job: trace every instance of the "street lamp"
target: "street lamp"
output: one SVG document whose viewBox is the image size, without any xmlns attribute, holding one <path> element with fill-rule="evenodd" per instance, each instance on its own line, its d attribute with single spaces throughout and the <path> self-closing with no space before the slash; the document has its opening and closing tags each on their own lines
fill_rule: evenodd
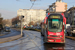
<svg viewBox="0 0 75 50">
<path fill-rule="evenodd" d="M 22 31 L 22 21 L 24 17 L 22 14 L 20 17 L 19 15 L 19 19 L 21 22 L 21 36 L 23 36 Z"/>
<path fill-rule="evenodd" d="M 30 16 L 30 26 L 31 24 L 31 14 Z"/>
</svg>

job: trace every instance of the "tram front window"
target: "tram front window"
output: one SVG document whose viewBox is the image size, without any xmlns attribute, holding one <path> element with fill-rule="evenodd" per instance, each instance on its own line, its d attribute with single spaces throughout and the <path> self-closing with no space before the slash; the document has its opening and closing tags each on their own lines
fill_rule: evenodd
<svg viewBox="0 0 75 50">
<path fill-rule="evenodd" d="M 48 28 L 50 32 L 61 32 L 62 30 L 63 20 L 61 19 L 48 19 Z"/>
</svg>

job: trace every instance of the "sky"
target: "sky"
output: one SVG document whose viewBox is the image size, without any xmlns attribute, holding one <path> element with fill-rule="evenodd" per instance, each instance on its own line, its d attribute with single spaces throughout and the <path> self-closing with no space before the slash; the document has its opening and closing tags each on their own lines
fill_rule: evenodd
<svg viewBox="0 0 75 50">
<path fill-rule="evenodd" d="M 5 19 L 11 19 L 17 16 L 17 10 L 22 9 L 30 9 L 30 7 L 31 7 L 33 2 L 32 2 L 29 0 L 16 0 L 18 1 L 14 0 L 0 0 L 0 10 L 1 16 Z M 46 10 L 48 7 L 50 5 L 55 2 L 57 1 L 55 0 L 37 0 L 36 2 L 35 0 L 34 7 L 33 5 L 32 9 L 42 9 Z M 68 9 L 71 7 L 75 6 L 75 0 L 63 0 L 63 2 L 67 3 L 68 7 Z"/>
</svg>

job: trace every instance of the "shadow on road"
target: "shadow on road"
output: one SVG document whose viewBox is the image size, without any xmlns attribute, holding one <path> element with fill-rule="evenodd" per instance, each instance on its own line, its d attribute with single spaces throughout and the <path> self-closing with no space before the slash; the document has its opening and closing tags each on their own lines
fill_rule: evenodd
<svg viewBox="0 0 75 50">
<path fill-rule="evenodd" d="M 65 45 L 66 44 L 58 44 L 54 43 L 56 44 L 50 43 L 44 43 L 44 46 L 45 50 L 66 50 L 64 49 Z"/>
</svg>

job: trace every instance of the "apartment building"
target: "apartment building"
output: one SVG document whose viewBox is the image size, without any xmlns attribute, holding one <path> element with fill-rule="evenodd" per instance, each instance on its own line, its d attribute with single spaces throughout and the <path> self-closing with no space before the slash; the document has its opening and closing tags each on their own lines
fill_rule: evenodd
<svg viewBox="0 0 75 50">
<path fill-rule="evenodd" d="M 56 2 L 49 6 L 49 12 L 65 12 L 67 9 L 67 3 L 63 2 L 61 1 L 63 0 L 56 0 Z"/>
<path fill-rule="evenodd" d="M 26 25 L 27 25 L 31 22 L 33 22 L 35 26 L 35 24 L 40 24 L 40 23 L 46 16 L 46 11 L 41 9 L 19 9 L 17 12 L 18 17 L 19 16 L 22 15 L 26 16 L 24 17 L 24 21 L 23 24 Z"/>
<path fill-rule="evenodd" d="M 73 24 L 73 21 L 75 25 L 75 7 L 72 7 L 70 8 L 65 12 L 65 16 L 67 20 L 67 24 Z"/>
</svg>

